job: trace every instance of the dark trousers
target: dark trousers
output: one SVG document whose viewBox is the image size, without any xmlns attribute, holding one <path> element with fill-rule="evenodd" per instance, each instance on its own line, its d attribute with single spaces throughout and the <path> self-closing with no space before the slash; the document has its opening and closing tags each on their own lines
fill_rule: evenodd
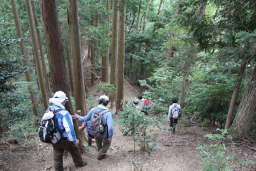
<svg viewBox="0 0 256 171">
<path fill-rule="evenodd" d="M 98 152 L 98 157 L 103 155 L 107 155 L 106 154 L 111 144 L 111 140 L 109 140 L 106 138 L 96 138 L 96 142 L 98 150 L 99 154 Z"/>
<path fill-rule="evenodd" d="M 63 155 L 64 151 L 68 151 L 71 155 L 74 163 L 76 167 L 84 166 L 86 162 L 83 161 L 81 155 L 80 151 L 76 145 L 72 142 L 70 142 L 66 140 L 59 140 L 61 141 L 56 144 L 53 144 L 54 158 L 54 167 L 56 171 L 62 171 L 64 170 L 63 165 Z"/>
<path fill-rule="evenodd" d="M 178 119 L 170 118 L 170 126 L 169 124 L 170 128 L 172 128 L 173 133 L 175 133 L 176 124 L 178 123 Z"/>
</svg>

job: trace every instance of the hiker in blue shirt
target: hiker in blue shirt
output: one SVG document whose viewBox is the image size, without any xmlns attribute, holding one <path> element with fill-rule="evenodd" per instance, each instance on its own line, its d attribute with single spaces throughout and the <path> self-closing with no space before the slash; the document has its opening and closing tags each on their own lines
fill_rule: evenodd
<svg viewBox="0 0 256 171">
<path fill-rule="evenodd" d="M 95 138 L 98 150 L 99 151 L 97 159 L 100 160 L 105 158 L 106 156 L 107 151 L 109 148 L 110 147 L 113 134 L 113 125 L 112 114 L 106 106 L 107 106 L 109 102 L 109 98 L 105 95 L 103 95 L 99 97 L 99 105 L 98 105 L 90 110 L 86 116 L 81 116 L 77 114 L 73 115 L 72 117 L 81 121 L 88 122 L 86 121 L 90 121 L 90 125 L 88 129 L 90 134 Z M 92 124 L 95 123 L 91 120 L 97 115 L 94 114 L 97 114 L 101 116 L 100 119 L 103 127 L 101 128 L 103 129 L 101 133 L 99 134 L 94 130 L 95 126 Z"/>
<path fill-rule="evenodd" d="M 68 151 L 71 155 L 76 167 L 81 167 L 86 165 L 87 163 L 82 159 L 80 151 L 78 147 L 79 145 L 79 141 L 76 137 L 76 135 L 74 129 L 72 118 L 69 112 L 66 110 L 65 105 L 67 103 L 68 99 L 65 93 L 61 91 L 57 91 L 52 98 L 49 99 L 49 106 L 47 110 L 56 111 L 57 127 L 58 131 L 61 133 L 61 137 L 60 141 L 55 144 L 53 144 L 54 158 L 54 166 L 56 171 L 63 171 L 63 155 L 64 151 Z"/>
</svg>

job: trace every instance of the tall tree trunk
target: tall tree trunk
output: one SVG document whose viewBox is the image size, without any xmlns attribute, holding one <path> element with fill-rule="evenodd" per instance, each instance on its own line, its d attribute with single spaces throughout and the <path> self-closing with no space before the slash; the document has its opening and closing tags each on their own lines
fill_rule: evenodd
<svg viewBox="0 0 256 171">
<path fill-rule="evenodd" d="M 236 84 L 233 90 L 232 96 L 228 112 L 226 121 L 225 125 L 225 129 L 229 129 L 230 127 L 232 115 L 236 100 L 237 100 L 237 98 L 240 87 L 243 77 L 245 69 L 246 69 L 247 61 L 241 64 L 240 71 L 238 75 Z"/>
<path fill-rule="evenodd" d="M 121 110 L 122 110 L 123 102 L 124 91 L 123 87 L 124 77 L 124 68 L 125 50 L 125 0 L 120 0 L 119 9 L 119 26 L 118 45 L 119 43 L 118 50 L 118 68 L 117 75 L 118 73 L 117 93 L 117 97 L 116 110 L 117 112 Z"/>
<path fill-rule="evenodd" d="M 40 57 L 42 65 L 42 71 L 43 77 L 45 81 L 45 85 L 47 96 L 48 97 L 52 96 L 51 95 L 49 84 L 48 78 L 47 75 L 47 70 L 44 56 L 42 46 L 41 40 L 40 31 L 38 27 L 39 26 L 37 18 L 35 6 L 35 2 L 33 1 L 31 1 L 33 15 L 36 31 L 38 44 L 40 55 Z"/>
<path fill-rule="evenodd" d="M 26 6 L 27 12 L 29 19 L 30 30 L 32 39 L 32 44 L 33 52 L 35 57 L 34 58 L 37 70 L 37 74 L 39 82 L 41 92 L 43 103 L 45 108 L 47 108 L 48 104 L 45 84 L 42 71 L 40 62 L 39 58 L 38 47 L 38 40 L 36 32 L 35 24 L 33 20 L 33 16 L 32 11 L 31 2 L 30 0 L 26 0 Z"/>
<path fill-rule="evenodd" d="M 193 64 L 193 61 L 195 57 L 196 53 L 196 49 L 193 45 L 188 51 L 188 58 L 185 63 L 184 67 L 183 71 L 184 69 L 184 74 L 182 83 L 180 96 L 179 99 L 179 103 L 182 108 L 185 106 L 185 99 L 187 87 L 188 79 L 188 77 L 190 73 L 190 69 Z"/>
<path fill-rule="evenodd" d="M 139 1 L 139 6 L 137 18 L 136 25 L 136 31 L 138 32 L 140 20 L 141 6 L 142 0 Z"/>
<path fill-rule="evenodd" d="M 108 62 L 109 46 L 106 46 L 104 52 L 103 51 L 102 64 L 102 80 L 103 82 L 107 82 L 108 80 L 108 67 L 109 63 Z M 109 35 L 109 15 L 107 14 L 106 13 L 103 19 L 103 22 L 106 33 L 106 35 Z M 109 0 L 106 0 L 106 8 L 108 14 L 109 8 Z M 107 24 L 105 20 L 105 18 L 107 20 Z"/>
<path fill-rule="evenodd" d="M 73 67 L 72 61 L 72 57 L 71 55 L 69 46 L 70 46 L 68 42 L 67 44 L 66 52 L 67 58 L 68 68 L 68 72 L 70 84 L 70 87 L 72 95 L 74 96 L 74 83 L 73 78 L 74 80 L 73 75 L 73 69 L 72 65 Z"/>
<path fill-rule="evenodd" d="M 205 13 L 205 10 L 207 3 L 208 0 L 204 0 L 201 5 L 199 13 L 198 21 L 199 23 L 202 22 L 203 17 Z"/>
<path fill-rule="evenodd" d="M 117 24 L 118 8 L 118 0 L 113 0 L 114 2 L 112 21 L 112 35 L 111 52 L 111 62 L 110 79 L 110 83 L 116 87 L 115 79 L 116 73 L 116 57 L 117 41 Z M 112 102 L 114 102 L 114 97 L 110 97 Z"/>
<path fill-rule="evenodd" d="M 50 67 L 51 78 L 53 91 L 57 91 L 61 90 L 67 93 L 68 97 L 70 97 L 68 93 L 69 91 L 69 87 L 67 83 L 65 64 L 64 60 L 63 47 L 61 40 L 60 28 L 59 27 L 57 13 L 56 5 L 55 0 L 40 0 L 41 7 L 44 26 L 45 35 L 47 51 Z M 76 133 L 77 136 L 80 141 L 82 136 L 78 128 L 77 124 L 74 120 L 74 126 Z M 73 109 L 70 101 L 69 101 L 66 106 L 72 115 L 73 113 Z"/>
<path fill-rule="evenodd" d="M 160 0 L 160 2 L 158 10 L 157 15 L 159 15 L 161 10 L 162 5 L 164 2 L 164 0 Z"/>
<path fill-rule="evenodd" d="M 81 49 L 80 32 L 79 27 L 78 16 L 77 1 L 75 0 L 69 0 L 68 9 L 68 21 L 70 33 L 70 39 L 72 58 L 74 82 L 74 95 L 76 107 L 76 110 L 81 110 L 82 114 L 85 114 L 85 94 L 84 87 L 83 74 L 81 62 L 81 53 L 80 55 Z"/>
<path fill-rule="evenodd" d="M 95 48 L 96 50 L 95 43 L 94 37 L 92 41 L 91 39 L 91 45 L 90 43 L 91 47 L 91 85 L 95 84 L 94 83 L 95 77 L 96 72 L 95 74 L 96 60 L 96 52 Z"/>
<path fill-rule="evenodd" d="M 23 34 L 21 27 L 20 21 L 16 6 L 16 0 L 11 0 L 12 9 L 14 17 L 15 23 L 16 28 L 17 38 L 22 39 L 24 35 Z M 37 108 L 37 105 L 33 90 L 31 84 L 30 84 L 32 81 L 31 77 L 28 71 L 26 73 L 25 71 L 25 76 L 28 83 L 29 83 L 28 87 L 28 91 L 30 95 L 30 97 L 32 104 L 33 108 L 33 113 L 37 116 L 39 116 Z M 28 56 L 25 54 L 25 50 L 23 41 L 21 41 L 19 42 L 21 54 L 24 57 L 23 62 L 23 66 L 28 66 L 29 64 L 28 60 Z"/>
<path fill-rule="evenodd" d="M 179 15 L 183 14 L 182 13 L 181 7 L 184 2 L 184 0 L 179 0 L 178 5 L 176 11 L 177 14 Z"/>
<path fill-rule="evenodd" d="M 244 95 L 241 101 L 233 124 L 232 125 L 234 132 L 237 136 L 242 137 L 248 137 L 251 129 L 252 128 L 252 124 L 255 119 L 256 115 L 256 70 L 256 65 L 255 63 L 254 70 L 252 76 L 247 85 L 248 85 L 244 93 Z"/>
<path fill-rule="evenodd" d="M 91 37 L 90 43 L 91 51 L 91 85 L 95 84 L 94 83 L 94 81 L 96 77 L 96 71 L 95 73 L 96 69 L 96 39 L 95 37 Z M 91 17 L 90 22 L 91 26 L 96 27 L 97 25 L 97 14 L 96 16 L 95 11 L 92 11 L 92 19 Z"/>
<path fill-rule="evenodd" d="M 189 54 L 188 59 L 185 63 L 184 69 L 185 73 L 184 77 L 183 75 L 183 80 L 182 84 L 181 93 L 179 98 L 179 102 L 182 108 L 185 106 L 185 101 L 186 91 L 187 87 L 188 77 L 190 73 L 190 69 L 193 63 L 193 60 L 196 54 L 196 49 L 198 49 L 194 46 L 192 44 L 190 50 Z M 200 23 L 205 13 L 205 9 L 207 4 L 207 0 L 205 0 L 202 4 L 200 8 L 200 12 L 198 18 L 198 20 Z M 182 3 L 182 0 L 180 0 L 180 3 Z"/>
</svg>

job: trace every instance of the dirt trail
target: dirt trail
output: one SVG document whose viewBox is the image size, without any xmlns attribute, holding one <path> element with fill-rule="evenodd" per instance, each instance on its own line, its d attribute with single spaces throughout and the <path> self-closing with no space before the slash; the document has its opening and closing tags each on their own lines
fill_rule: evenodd
<svg viewBox="0 0 256 171">
<path fill-rule="evenodd" d="M 196 149 L 196 145 L 208 143 L 203 137 L 207 132 L 197 126 L 183 127 L 178 126 L 176 136 L 167 131 L 162 131 L 155 129 L 150 133 L 154 134 L 158 134 L 158 138 L 156 142 L 157 145 L 156 150 L 149 154 L 140 152 L 137 145 L 136 146 L 135 153 L 133 153 L 133 147 L 134 145 L 133 138 L 128 136 L 123 136 L 119 129 L 119 125 L 115 117 L 114 134 L 111 146 L 108 152 L 108 157 L 101 161 L 96 160 L 97 152 L 94 141 L 92 147 L 87 147 L 83 157 L 88 163 L 88 165 L 82 168 L 76 169 L 71 158 L 70 154 L 65 155 L 64 160 L 64 166 L 66 171 L 76 170 L 79 171 L 110 171 L 134 171 L 138 170 L 149 171 L 196 171 L 200 170 L 199 165 L 199 153 Z M 18 171 L 53 171 L 53 153 L 51 145 L 41 143 L 38 137 L 33 137 L 34 141 L 28 148 L 24 148 L 23 145 L 9 146 L 0 145 L 0 154 L 3 155 L 2 159 L 5 163 L 5 166 L 3 170 Z M 240 154 L 250 156 L 251 160 L 256 160 L 256 153 L 242 147 Z M 125 93 L 126 98 L 132 98 L 134 88 L 130 85 L 125 85 L 132 88 Z M 256 167 L 249 169 L 243 169 L 243 171 L 255 171 Z M 96 93 L 93 87 L 90 92 Z M 1 157 L 0 159 L 0 167 L 1 165 Z"/>
<path fill-rule="evenodd" d="M 203 137 L 207 132 L 197 126 L 183 127 L 178 126 L 176 135 L 172 135 L 167 131 L 162 131 L 155 129 L 149 133 L 158 134 L 156 150 L 149 154 L 140 152 L 136 144 L 135 154 L 133 151 L 134 143 L 132 137 L 127 136 L 123 136 L 119 129 L 119 125 L 116 118 L 114 117 L 115 122 L 114 125 L 114 134 L 111 146 L 108 152 L 108 157 L 101 161 L 96 160 L 97 152 L 96 147 L 94 142 L 92 147 L 87 147 L 83 157 L 88 163 L 88 165 L 79 169 L 75 169 L 73 162 L 69 154 L 64 155 L 64 164 L 65 170 L 90 171 L 133 171 L 137 170 L 150 171 L 196 171 L 200 170 L 199 165 L 199 153 L 196 149 L 196 145 L 208 143 Z M 28 137 L 32 143 L 28 147 L 24 147 L 24 144 L 12 145 L 6 143 L 4 144 L 0 144 L 0 170 L 13 171 L 53 171 L 53 151 L 51 145 L 41 143 L 37 136 L 33 137 Z M 124 92 L 125 98 L 130 100 L 138 95 L 139 91 L 131 85 L 125 79 L 124 86 Z M 237 153 L 241 156 L 247 155 L 252 160 L 256 161 L 256 154 L 254 150 L 249 150 L 245 147 L 240 147 Z M 95 95 L 90 98 L 97 98 L 98 94 L 95 87 L 89 88 L 89 95 Z M 245 171 L 255 171 L 256 167 L 249 169 L 241 169 Z M 84 50 L 82 55 L 85 55 L 87 51 Z"/>
</svg>

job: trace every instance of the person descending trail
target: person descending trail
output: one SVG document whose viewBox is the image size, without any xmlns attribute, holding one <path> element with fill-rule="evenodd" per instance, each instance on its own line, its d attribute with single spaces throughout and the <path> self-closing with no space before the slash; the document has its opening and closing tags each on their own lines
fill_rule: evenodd
<svg viewBox="0 0 256 171">
<path fill-rule="evenodd" d="M 138 103 L 141 102 L 137 99 L 136 99 L 132 101 L 132 105 L 130 105 L 140 111 L 142 110 L 142 106 Z"/>
<path fill-rule="evenodd" d="M 139 104 L 141 112 L 145 113 L 145 115 L 148 115 L 148 111 L 151 107 L 152 105 L 147 99 L 142 97 L 143 96 L 138 96 L 139 102 Z"/>
<path fill-rule="evenodd" d="M 63 165 L 63 155 L 64 151 L 68 151 L 71 155 L 74 163 L 76 167 L 82 167 L 88 164 L 82 159 L 80 151 L 78 147 L 79 145 L 79 141 L 76 137 L 75 131 L 74 130 L 72 118 L 69 112 L 66 110 L 65 105 L 67 103 L 68 99 L 66 95 L 63 91 L 57 91 L 52 98 L 49 99 L 49 106 L 46 112 L 51 111 L 55 114 L 56 119 L 56 123 L 58 131 L 61 133 L 61 139 L 55 144 L 51 144 L 53 145 L 54 157 L 54 167 L 56 171 L 62 171 L 64 170 Z"/>
<path fill-rule="evenodd" d="M 110 147 L 113 134 L 113 125 L 112 114 L 106 106 L 108 105 L 109 101 L 109 100 L 108 96 L 104 95 L 103 95 L 99 97 L 99 105 L 91 109 L 86 116 L 81 116 L 77 114 L 73 115 L 72 117 L 81 121 L 85 122 L 90 121 L 90 123 L 88 129 L 91 136 L 95 138 L 98 150 L 98 154 L 97 159 L 100 160 L 104 159 L 109 148 Z"/>
<path fill-rule="evenodd" d="M 168 115 L 168 119 L 170 128 L 170 132 L 171 130 L 174 135 L 176 127 L 176 126 L 178 122 L 178 120 L 181 116 L 181 108 L 179 104 L 178 105 L 177 100 L 178 99 L 174 98 L 172 100 L 172 105 L 169 106 Z"/>
</svg>

